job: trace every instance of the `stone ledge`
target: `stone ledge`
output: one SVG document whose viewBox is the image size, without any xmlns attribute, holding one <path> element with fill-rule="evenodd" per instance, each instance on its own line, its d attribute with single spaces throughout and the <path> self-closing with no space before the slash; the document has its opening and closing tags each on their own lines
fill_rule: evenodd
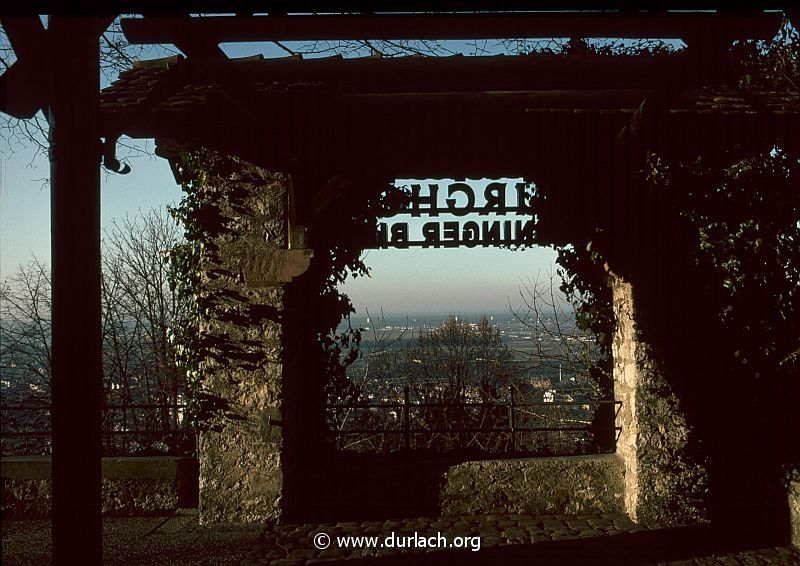
<svg viewBox="0 0 800 566">
<path fill-rule="evenodd" d="M 51 480 L 51 460 L 50 456 L 13 456 L 0 458 L 0 476 L 4 480 Z"/>
<path fill-rule="evenodd" d="M 148 456 L 144 457 L 108 457 L 102 459 L 102 477 L 109 480 L 114 479 L 175 479 L 181 475 L 191 473 L 192 467 L 196 467 L 197 459 L 188 457 L 179 457 Z M 5 479 L 17 479 L 28 480 L 51 479 L 50 456 L 12 456 L 0 458 L 0 476 Z"/>
<path fill-rule="evenodd" d="M 250 287 L 259 287 L 272 286 L 290 282 L 296 277 L 303 274 L 308 268 L 313 257 L 313 251 L 305 249 L 299 250 L 293 250 L 276 249 L 265 246 L 252 246 L 246 253 L 241 265 L 246 284 Z"/>
<path fill-rule="evenodd" d="M 497 513 L 533 514 L 624 513 L 623 463 L 616 454 L 584 456 L 478 461 L 462 463 L 447 469 L 440 497 L 442 515 L 446 516 Z"/>
<path fill-rule="evenodd" d="M 115 457 L 102 459 L 102 510 L 105 515 L 132 516 L 170 513 L 181 507 L 197 507 L 198 465 L 196 458 L 178 457 Z M 0 460 L 0 475 L 2 479 L 2 513 L 4 519 L 47 517 L 51 512 L 51 465 L 49 456 L 28 456 L 24 457 L 5 457 Z"/>
</svg>

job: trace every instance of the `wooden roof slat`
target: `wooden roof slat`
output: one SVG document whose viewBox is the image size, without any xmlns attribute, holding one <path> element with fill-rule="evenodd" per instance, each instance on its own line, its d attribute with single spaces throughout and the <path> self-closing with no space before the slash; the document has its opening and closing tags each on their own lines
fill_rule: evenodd
<svg viewBox="0 0 800 566">
<path fill-rule="evenodd" d="M 592 10 L 606 9 L 645 10 L 661 9 L 690 10 L 715 10 L 726 5 L 719 0 L 672 0 L 665 2 L 623 0 L 604 5 L 592 0 L 563 0 L 553 1 L 531 0 L 437 0 L 433 3 L 429 0 L 221 0 L 174 0 L 170 4 L 171 9 L 191 8 L 191 12 L 212 13 L 216 12 L 255 13 L 323 13 L 346 12 L 440 12 L 473 11 Z M 160 7 L 159 0 L 116 0 L 121 13 L 136 13 L 143 10 L 143 6 Z M 786 6 L 786 1 L 760 0 L 749 4 L 754 9 L 780 9 Z M 35 4 L 41 0 L 29 0 Z"/>
<path fill-rule="evenodd" d="M 669 38 L 676 39 L 701 36 L 732 40 L 742 38 L 767 39 L 774 36 L 783 20 L 779 13 L 686 13 L 643 12 L 639 13 L 604 13 L 588 15 L 579 13 L 559 14 L 548 13 L 440 15 L 393 15 L 253 16 L 249 17 L 229 16 L 194 18 L 126 18 L 122 20 L 122 28 L 129 42 L 139 44 L 175 43 L 176 38 L 192 36 L 216 44 L 226 42 L 341 40 L 354 39 L 485 39 L 509 37 L 545 38 L 550 37 Z"/>
<path fill-rule="evenodd" d="M 238 81 L 247 80 L 261 93 L 323 91 L 329 94 L 428 92 L 443 92 L 609 90 L 645 89 L 679 87 L 698 75 L 691 59 L 683 54 L 650 57 L 560 56 L 468 57 L 442 59 L 413 57 L 380 59 L 368 58 L 354 59 L 296 60 L 282 59 L 251 62 L 202 61 L 203 68 L 222 78 L 231 73 Z M 119 81 L 109 88 L 103 102 L 112 103 L 114 93 L 126 91 L 126 95 L 148 96 L 157 83 L 170 81 L 177 75 L 184 75 L 183 68 L 193 64 L 190 60 L 175 64 L 160 72 L 152 66 L 122 74 Z"/>
<path fill-rule="evenodd" d="M 495 108 L 514 107 L 527 111 L 535 109 L 562 110 L 619 110 L 637 108 L 643 100 L 652 94 L 653 90 L 573 90 L 571 91 L 495 91 L 473 92 L 448 92 L 440 93 L 434 92 L 375 94 L 357 94 L 343 95 L 342 99 L 345 104 L 352 104 L 362 107 L 388 105 L 398 109 L 410 105 L 434 105 L 439 104 L 446 107 L 455 104 L 464 104 Z"/>
<path fill-rule="evenodd" d="M 580 143 L 593 153 L 587 159 L 600 159 L 603 148 L 614 140 L 643 100 L 660 108 L 653 132 L 668 132 L 666 144 L 683 139 L 683 132 L 704 132 L 706 127 L 730 126 L 738 131 L 762 128 L 746 142 L 760 144 L 772 134 L 784 136 L 783 123 L 796 123 L 799 113 L 789 120 L 778 121 L 778 113 L 794 98 L 776 97 L 775 103 L 764 100 L 759 111 L 743 98 L 741 102 L 719 86 L 702 91 L 703 67 L 688 52 L 651 56 L 547 55 L 436 58 L 419 57 L 240 61 L 184 60 L 160 71 L 153 65 L 123 73 L 103 94 L 103 129 L 123 132 L 134 137 L 173 137 L 238 153 L 269 168 L 287 167 L 287 163 L 313 164 L 326 171 L 365 167 L 378 162 L 392 171 L 434 175 L 450 170 L 480 173 L 521 171 L 534 166 L 545 166 L 560 155 L 553 148 Z M 243 86 L 252 86 L 255 95 L 243 97 L 244 113 L 225 95 L 225 90 L 241 94 Z M 149 97 L 164 82 L 178 88 L 168 98 Z M 702 113 L 706 99 L 712 104 L 710 113 Z M 686 113 L 664 112 L 686 108 Z M 446 147 L 446 159 L 437 154 Z"/>
<path fill-rule="evenodd" d="M 213 84 L 246 119 L 253 119 L 253 114 L 249 111 L 255 100 L 256 94 L 250 81 L 241 78 L 237 67 L 228 65 L 231 61 L 222 50 L 217 43 L 204 36 L 191 32 L 191 17 L 187 15 L 172 18 L 175 31 L 173 43 L 189 57 L 189 61 L 181 61 L 172 74 L 167 74 L 166 80 L 160 81 L 145 103 L 145 108 L 151 108 L 169 98 L 184 84 L 188 66 L 190 73 L 202 75 L 200 82 L 208 81 Z M 180 78 L 171 81 L 177 72 Z M 182 105 L 182 100 L 172 103 Z M 249 58 L 245 60 L 256 61 L 261 60 Z M 218 65 L 209 65 L 216 61 Z"/>
</svg>

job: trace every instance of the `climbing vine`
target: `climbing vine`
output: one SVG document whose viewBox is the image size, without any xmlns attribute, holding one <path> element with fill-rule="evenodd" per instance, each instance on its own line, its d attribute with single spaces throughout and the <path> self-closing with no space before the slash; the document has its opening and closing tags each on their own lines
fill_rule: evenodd
<svg viewBox="0 0 800 566">
<path fill-rule="evenodd" d="M 203 320 L 207 318 L 211 311 L 210 299 L 203 278 L 202 261 L 215 253 L 214 247 L 210 243 L 215 231 L 219 229 L 218 210 L 210 195 L 207 184 L 210 165 L 215 158 L 212 152 L 201 150 L 184 150 L 175 159 L 175 172 L 183 190 L 183 196 L 179 204 L 169 208 L 170 214 L 183 228 L 185 242 L 169 250 L 167 254 L 170 287 L 175 290 L 186 316 L 181 326 L 170 328 L 170 340 L 175 350 L 175 359 L 181 375 L 185 376 L 189 424 L 195 430 L 217 429 L 219 425 L 216 416 L 229 414 L 227 402 L 211 393 L 204 385 L 202 374 L 202 366 L 210 351 L 209 342 L 202 331 Z"/>
<path fill-rule="evenodd" d="M 319 218 L 313 229 L 316 236 L 314 241 L 315 259 L 307 275 L 308 289 L 305 294 L 315 302 L 314 308 L 321 318 L 317 321 L 317 340 L 323 362 L 323 373 L 326 377 L 325 391 L 328 402 L 353 401 L 358 393 L 346 374 L 346 368 L 358 358 L 361 335 L 360 329 L 348 325 L 343 331 L 339 329 L 342 322 L 349 320 L 349 315 L 355 311 L 349 297 L 339 290 L 339 285 L 350 277 L 364 277 L 369 275 L 369 269 L 363 261 L 362 251 L 375 243 L 378 219 L 391 213 L 403 204 L 408 196 L 407 190 L 388 184 L 377 189 L 366 187 L 350 187 L 358 197 L 338 200 Z"/>
</svg>

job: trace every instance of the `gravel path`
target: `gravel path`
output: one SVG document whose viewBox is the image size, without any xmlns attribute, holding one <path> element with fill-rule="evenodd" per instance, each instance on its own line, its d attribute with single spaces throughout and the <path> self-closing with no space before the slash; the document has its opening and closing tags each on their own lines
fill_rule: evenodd
<svg viewBox="0 0 800 566">
<path fill-rule="evenodd" d="M 502 564 L 518 560 L 531 563 L 658 564 L 800 564 L 800 550 L 788 547 L 779 547 L 720 554 L 702 552 L 703 534 L 684 541 L 678 538 L 684 535 L 657 524 L 639 526 L 622 514 L 537 516 L 510 514 L 490 514 L 447 518 L 419 518 L 378 522 L 345 522 L 333 524 L 284 525 L 268 531 L 245 555 L 241 565 L 269 564 L 275 566 L 314 564 L 318 562 L 347 560 L 356 563 L 473 563 Z M 683 561 L 661 562 L 658 557 L 674 557 L 684 543 L 688 547 L 699 547 L 700 554 Z"/>
<path fill-rule="evenodd" d="M 622 515 L 551 515 L 543 516 L 496 514 L 447 518 L 418 518 L 377 522 L 346 522 L 331 524 L 284 525 L 273 527 L 258 525 L 198 525 L 196 510 L 186 510 L 169 517 L 104 518 L 104 560 L 105 564 L 146 565 L 262 565 L 283 566 L 345 561 L 352 566 L 367 564 L 431 564 L 487 564 L 493 566 L 509 564 L 599 564 L 746 565 L 757 564 L 800 565 L 800 550 L 792 547 L 779 547 L 718 551 L 708 545 L 708 530 L 702 527 L 686 529 L 666 529 L 659 525 L 638 526 Z M 45 520 L 22 520 L 2 522 L 2 565 L 51 564 L 50 522 Z"/>
</svg>

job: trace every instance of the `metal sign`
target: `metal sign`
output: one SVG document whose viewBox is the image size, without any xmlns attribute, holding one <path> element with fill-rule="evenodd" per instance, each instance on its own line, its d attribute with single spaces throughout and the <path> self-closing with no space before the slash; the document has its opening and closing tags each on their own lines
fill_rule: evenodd
<svg viewBox="0 0 800 566">
<path fill-rule="evenodd" d="M 534 238 L 534 217 L 530 202 L 533 191 L 529 183 L 489 182 L 481 192 L 466 182 L 453 182 L 444 187 L 437 183 L 428 184 L 426 192 L 420 184 L 412 184 L 408 206 L 392 216 L 404 216 L 434 218 L 426 221 L 404 221 L 382 222 L 378 225 L 377 243 L 379 248 L 444 248 L 533 244 Z M 508 216 L 516 216 L 511 220 Z"/>
</svg>

